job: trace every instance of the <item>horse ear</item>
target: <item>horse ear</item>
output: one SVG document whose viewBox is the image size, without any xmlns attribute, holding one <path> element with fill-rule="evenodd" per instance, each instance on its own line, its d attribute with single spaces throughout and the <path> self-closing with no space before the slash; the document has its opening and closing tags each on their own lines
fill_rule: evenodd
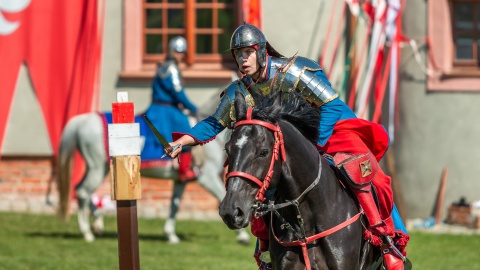
<svg viewBox="0 0 480 270">
<path fill-rule="evenodd" d="M 246 119 L 247 105 L 245 99 L 245 98 L 242 93 L 238 92 L 236 92 L 235 95 L 234 106 L 236 114 L 236 120 L 238 121 Z"/>
</svg>

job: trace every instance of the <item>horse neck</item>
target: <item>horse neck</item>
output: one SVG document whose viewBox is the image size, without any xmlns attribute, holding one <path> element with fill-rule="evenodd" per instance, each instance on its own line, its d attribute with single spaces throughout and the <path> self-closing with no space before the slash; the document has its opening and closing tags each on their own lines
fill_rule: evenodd
<svg viewBox="0 0 480 270">
<path fill-rule="evenodd" d="M 277 188 L 284 199 L 289 200 L 295 199 L 302 194 L 302 193 L 317 177 L 321 169 L 320 160 L 320 156 L 315 146 L 310 142 L 291 124 L 287 122 L 280 122 L 283 135 L 286 154 L 286 162 L 283 164 L 280 179 L 277 184 Z"/>
<path fill-rule="evenodd" d="M 277 191 L 280 196 L 281 201 L 297 199 L 315 180 L 319 175 L 321 170 L 320 179 L 313 189 L 306 193 L 300 201 L 299 210 L 303 213 L 316 213 L 308 216 L 311 220 L 310 224 L 321 224 L 322 227 L 328 228 L 345 220 L 345 216 L 351 216 L 358 213 L 358 207 L 352 198 L 339 182 L 334 171 L 330 168 L 330 164 L 318 152 L 315 146 L 310 142 L 297 130 L 290 124 L 282 124 L 282 132 L 284 137 L 287 160 L 282 169 L 282 174 L 277 186 Z M 287 219 L 296 219 L 296 213 L 288 210 L 285 214 Z M 341 207 L 332 207 L 333 205 Z"/>
</svg>

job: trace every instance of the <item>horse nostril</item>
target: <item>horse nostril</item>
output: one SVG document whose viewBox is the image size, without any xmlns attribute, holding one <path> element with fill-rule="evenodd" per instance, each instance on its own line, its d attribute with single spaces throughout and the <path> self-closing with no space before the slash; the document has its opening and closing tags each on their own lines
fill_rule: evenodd
<svg viewBox="0 0 480 270">
<path fill-rule="evenodd" d="M 234 216 L 235 220 L 237 223 L 241 223 L 243 220 L 245 214 L 244 213 L 239 207 L 236 207 L 235 211 L 234 212 Z"/>
</svg>

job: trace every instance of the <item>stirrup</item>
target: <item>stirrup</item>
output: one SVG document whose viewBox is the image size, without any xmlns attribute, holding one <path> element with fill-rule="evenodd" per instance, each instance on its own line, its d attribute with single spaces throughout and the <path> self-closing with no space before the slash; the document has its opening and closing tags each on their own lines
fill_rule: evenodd
<svg viewBox="0 0 480 270">
<path fill-rule="evenodd" d="M 399 249 L 395 246 L 391 237 L 387 235 L 383 235 L 382 238 L 383 241 L 386 245 L 386 247 L 382 249 L 382 255 L 392 252 L 391 254 L 396 256 L 402 260 L 405 264 L 406 258 Z"/>
</svg>

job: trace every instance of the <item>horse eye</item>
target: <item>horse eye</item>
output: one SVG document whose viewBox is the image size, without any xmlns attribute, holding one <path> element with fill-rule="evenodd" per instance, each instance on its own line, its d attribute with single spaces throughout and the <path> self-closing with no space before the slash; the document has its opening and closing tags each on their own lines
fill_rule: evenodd
<svg viewBox="0 0 480 270">
<path fill-rule="evenodd" d="M 262 149 L 259 155 L 259 157 L 263 157 L 262 158 L 267 156 L 269 152 L 267 149 Z"/>
</svg>

